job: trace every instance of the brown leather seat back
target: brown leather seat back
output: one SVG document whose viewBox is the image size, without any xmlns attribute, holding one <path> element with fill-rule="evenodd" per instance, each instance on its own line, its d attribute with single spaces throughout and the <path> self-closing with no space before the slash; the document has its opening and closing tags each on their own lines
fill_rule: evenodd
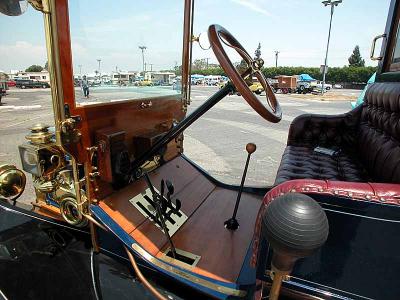
<svg viewBox="0 0 400 300">
<path fill-rule="evenodd" d="M 367 91 L 363 104 L 359 126 L 358 145 L 358 151 L 361 161 L 371 177 L 377 182 L 400 183 L 400 83 L 374 83 Z"/>
</svg>

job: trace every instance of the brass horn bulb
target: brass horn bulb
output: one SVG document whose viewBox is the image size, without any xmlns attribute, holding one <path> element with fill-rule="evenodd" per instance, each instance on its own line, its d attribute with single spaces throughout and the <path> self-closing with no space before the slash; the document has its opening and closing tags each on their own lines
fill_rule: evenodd
<svg viewBox="0 0 400 300">
<path fill-rule="evenodd" d="M 16 200 L 23 192 L 25 188 L 26 181 L 26 177 L 24 173 L 20 170 L 15 167 L 16 166 L 5 164 L 0 164 L 0 195 L 8 200 Z"/>
</svg>

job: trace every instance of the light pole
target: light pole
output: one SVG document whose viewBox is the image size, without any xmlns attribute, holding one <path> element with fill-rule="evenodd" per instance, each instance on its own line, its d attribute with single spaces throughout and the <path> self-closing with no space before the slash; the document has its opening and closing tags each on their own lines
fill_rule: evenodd
<svg viewBox="0 0 400 300">
<path fill-rule="evenodd" d="M 209 65 L 209 59 L 211 58 L 204 58 L 203 60 L 207 61 L 206 62 L 206 69 L 208 69 Z"/>
<path fill-rule="evenodd" d="M 276 66 L 275 66 L 277 69 L 278 65 L 278 56 L 280 52 L 279 51 L 275 51 L 275 54 Z"/>
<path fill-rule="evenodd" d="M 143 70 L 143 78 L 145 74 L 145 69 L 144 54 L 144 50 L 148 48 L 145 46 L 139 46 L 139 50 L 140 48 L 142 52 L 142 56 Z"/>
<path fill-rule="evenodd" d="M 98 65 L 98 69 L 99 75 L 101 78 L 101 59 L 97 59 Z"/>
<path fill-rule="evenodd" d="M 322 1 L 322 5 L 323 3 L 326 8 L 326 6 L 330 6 L 331 8 L 330 21 L 328 37 L 326 52 L 325 61 L 323 68 L 323 75 L 322 90 L 322 94 L 324 94 L 325 85 L 326 73 L 327 62 L 329 47 L 331 31 L 332 21 L 334 10 L 335 6 L 338 6 L 341 2 L 342 4 L 342 0 L 325 0 L 327 1 Z"/>
</svg>

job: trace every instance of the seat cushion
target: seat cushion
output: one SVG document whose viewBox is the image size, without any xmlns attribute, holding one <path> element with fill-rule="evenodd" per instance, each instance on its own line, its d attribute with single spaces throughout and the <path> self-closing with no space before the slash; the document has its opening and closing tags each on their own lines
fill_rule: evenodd
<svg viewBox="0 0 400 300">
<path fill-rule="evenodd" d="M 313 147 L 307 146 L 287 146 L 282 157 L 281 163 L 276 176 L 275 185 L 277 185 L 288 180 L 297 179 L 305 179 L 330 180 L 341 181 L 366 182 L 370 179 L 365 169 L 357 157 L 357 154 L 346 151 L 342 151 L 335 157 L 315 152 Z"/>
</svg>

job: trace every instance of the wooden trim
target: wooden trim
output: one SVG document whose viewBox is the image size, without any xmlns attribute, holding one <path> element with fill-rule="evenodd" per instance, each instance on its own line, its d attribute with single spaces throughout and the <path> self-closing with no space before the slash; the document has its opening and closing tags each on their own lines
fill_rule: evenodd
<svg viewBox="0 0 400 300">
<path fill-rule="evenodd" d="M 193 7 L 194 5 L 193 0 L 185 0 L 184 7 L 183 41 L 182 62 L 182 89 L 184 100 L 183 105 L 186 110 L 187 103 L 190 102 L 190 76 L 191 58 L 192 36 Z"/>
<path fill-rule="evenodd" d="M 386 41 L 384 39 L 382 46 L 381 56 L 383 56 L 383 62 L 379 64 L 380 73 L 395 71 L 396 66 L 392 66 L 391 62 L 393 57 L 393 53 L 396 42 L 397 29 L 399 25 L 400 11 L 398 8 L 398 3 L 394 0 L 392 2 L 389 9 L 387 22 L 385 32 L 387 36 Z M 394 18 L 394 23 L 393 21 Z"/>
</svg>

